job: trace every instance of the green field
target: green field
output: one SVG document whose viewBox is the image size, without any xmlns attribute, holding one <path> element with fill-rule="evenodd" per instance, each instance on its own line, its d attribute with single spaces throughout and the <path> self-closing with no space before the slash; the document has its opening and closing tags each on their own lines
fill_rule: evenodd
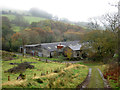
<svg viewBox="0 0 120 90">
<path fill-rule="evenodd" d="M 7 19 L 11 20 L 9 21 L 14 20 L 15 16 L 14 15 L 10 15 L 2 14 L 2 16 L 5 16 L 9 18 Z"/>
<path fill-rule="evenodd" d="M 33 22 L 38 22 L 43 20 L 47 20 L 44 18 L 38 17 L 28 16 L 24 16 L 25 20 L 27 21 L 31 24 Z"/>
<path fill-rule="evenodd" d="M 96 62 L 84 60 L 85 61 L 74 64 L 67 63 L 51 62 L 47 62 L 44 60 L 48 59 L 47 60 L 65 61 L 61 59 L 63 58 L 61 57 L 56 58 L 38 57 L 26 56 L 24 57 L 13 54 L 15 53 L 10 52 L 2 51 L 3 53 L 2 70 L 2 84 L 3 88 L 75 88 L 84 81 L 88 73 L 88 68 L 92 68 L 92 72 L 91 76 L 90 81 L 87 86 L 87 88 L 104 88 L 104 84 L 102 79 L 97 69 L 98 67 L 104 74 L 104 69 L 108 67 L 108 64 L 105 64 L 101 62 Z M 27 76 L 26 77 L 24 80 L 16 80 L 20 73 L 20 72 L 16 73 L 12 73 L 4 72 L 14 67 L 19 66 L 17 65 L 10 65 L 10 63 L 22 63 L 24 62 L 34 62 L 29 65 L 33 65 L 35 67 L 32 69 L 27 69 L 24 71 L 22 71 L 23 74 Z M 112 88 L 117 88 L 115 87 L 119 84 L 118 83 L 114 83 L 114 80 L 109 80 L 108 78 L 109 83 Z M 10 76 L 10 81 L 8 81 L 8 76 Z M 41 77 L 41 74 L 45 74 L 43 75 Z M 13 60 L 9 59 L 12 58 Z M 43 59 L 44 61 L 42 61 Z"/>
<path fill-rule="evenodd" d="M 43 20 L 47 20 L 44 18 L 39 17 L 27 16 L 23 16 L 28 23 L 31 24 L 33 22 L 38 22 Z M 18 32 L 22 30 L 23 30 L 22 27 L 14 25 L 13 23 L 12 26 L 13 31 Z M 15 15 L 10 15 L 4 14 L 1 16 L 5 16 L 8 17 L 10 21 L 15 19 Z"/>
<path fill-rule="evenodd" d="M 38 22 L 42 20 L 47 20 L 44 18 L 39 17 L 27 16 L 23 16 L 27 22 L 31 23 L 30 24 L 33 22 Z M 14 20 L 15 16 L 16 15 L 8 15 L 4 14 L 1 16 L 6 16 L 7 17 L 11 20 Z"/>
<path fill-rule="evenodd" d="M 13 24 L 12 26 L 12 30 L 16 32 L 17 32 L 21 31 L 21 27 L 19 26 L 17 26 Z"/>
<path fill-rule="evenodd" d="M 74 88 L 82 82 L 86 78 L 88 71 L 88 67 L 84 65 L 78 64 L 69 64 L 57 63 L 51 62 L 47 63 L 42 61 L 39 61 L 39 58 L 27 57 L 22 57 L 20 56 L 16 58 L 16 59 L 8 61 L 2 61 L 2 83 L 3 88 L 69 88 Z M 12 73 L 4 72 L 5 71 L 18 65 L 10 65 L 10 63 L 21 63 L 21 58 L 22 60 L 22 62 L 37 62 L 35 63 L 30 63 L 36 67 L 33 69 L 28 69 L 22 74 L 26 74 L 26 79 L 24 80 L 16 80 L 20 73 L 15 73 L 17 74 Z M 41 76 L 41 72 L 42 73 L 46 74 L 43 76 Z M 8 76 L 10 76 L 10 81 L 8 81 Z M 44 82 L 42 83 L 38 82 L 41 80 Z M 34 78 L 34 74 L 36 73 L 36 75 Z M 57 73 L 53 72 L 56 71 L 57 71 Z"/>
</svg>

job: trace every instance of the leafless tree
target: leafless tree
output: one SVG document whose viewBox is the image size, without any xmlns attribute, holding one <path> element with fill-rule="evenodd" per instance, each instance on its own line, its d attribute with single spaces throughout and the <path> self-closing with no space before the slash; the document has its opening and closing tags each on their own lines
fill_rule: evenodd
<svg viewBox="0 0 120 90">
<path fill-rule="evenodd" d="M 110 30 L 116 33 L 117 31 L 118 33 L 118 24 L 119 26 L 118 21 L 118 13 L 108 13 L 106 14 L 101 16 L 100 21 L 105 28 L 106 30 Z"/>
<path fill-rule="evenodd" d="M 98 18 L 96 17 L 92 17 L 94 18 L 89 18 L 88 28 L 91 30 L 100 30 L 101 29 Z"/>
</svg>

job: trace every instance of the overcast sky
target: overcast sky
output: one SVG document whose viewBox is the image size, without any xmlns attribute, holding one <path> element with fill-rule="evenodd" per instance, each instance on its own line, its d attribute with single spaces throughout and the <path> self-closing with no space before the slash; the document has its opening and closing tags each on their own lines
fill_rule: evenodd
<svg viewBox="0 0 120 90">
<path fill-rule="evenodd" d="M 106 13 L 111 12 L 117 12 L 117 8 L 108 4 L 108 3 L 113 4 L 118 4 L 116 3 L 120 0 L 1 0 L 0 3 L 0 7 L 5 7 L 17 9 L 24 10 L 28 10 L 33 7 L 37 7 L 38 8 L 46 11 L 54 15 L 56 15 L 61 18 L 63 17 L 67 18 L 72 21 L 86 21 L 89 19 L 87 18 L 99 16 Z"/>
</svg>

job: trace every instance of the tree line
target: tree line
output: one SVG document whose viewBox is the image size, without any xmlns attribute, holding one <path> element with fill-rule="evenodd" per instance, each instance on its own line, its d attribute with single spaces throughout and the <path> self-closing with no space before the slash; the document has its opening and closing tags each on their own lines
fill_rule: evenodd
<svg viewBox="0 0 120 90">
<path fill-rule="evenodd" d="M 34 22 L 30 24 L 26 24 L 25 20 L 21 17 L 19 15 L 17 19 L 17 16 L 14 20 L 10 21 L 7 17 L 3 16 L 2 17 L 2 33 L 3 31 L 2 36 L 2 44 L 3 48 L 2 48 L 3 50 L 12 51 L 17 51 L 20 46 L 24 44 L 31 44 L 44 43 L 48 43 L 60 41 L 67 41 L 76 40 L 80 40 L 80 38 L 85 32 L 85 31 L 82 27 L 75 25 L 73 25 L 61 22 L 60 21 L 46 20 L 38 22 Z M 12 28 L 12 24 L 15 24 L 16 26 L 23 27 L 21 31 L 19 32 L 14 32 L 14 30 Z"/>
<path fill-rule="evenodd" d="M 118 36 L 119 32 L 118 15 L 114 14 L 107 14 L 101 17 L 103 18 L 100 19 L 92 19 L 94 20 L 89 23 L 90 26 L 89 31 L 77 25 L 72 25 L 67 23 L 59 22 L 61 21 L 46 20 L 38 22 L 33 22 L 30 24 L 26 24 L 28 25 L 24 26 L 26 22 L 22 19 L 21 18 L 21 22 L 19 22 L 20 20 L 16 20 L 19 18 L 17 18 L 12 21 L 10 21 L 7 17 L 3 16 L 2 19 L 2 48 L 3 50 L 12 51 L 17 51 L 21 45 L 29 44 L 46 43 L 56 42 L 61 41 L 65 41 L 78 40 L 82 43 L 86 43 L 82 48 L 87 54 L 89 58 L 90 60 L 90 58 L 95 61 L 98 60 L 104 60 L 102 61 L 106 62 L 108 58 L 111 58 L 115 56 L 118 52 L 118 43 L 119 39 Z M 15 24 L 20 26 L 21 27 L 25 27 L 19 32 L 14 32 L 11 27 L 11 24 Z M 99 27 L 98 21 L 99 21 L 103 24 L 105 29 L 104 30 Z M 18 23 L 25 23 L 23 24 L 24 25 Z"/>
</svg>

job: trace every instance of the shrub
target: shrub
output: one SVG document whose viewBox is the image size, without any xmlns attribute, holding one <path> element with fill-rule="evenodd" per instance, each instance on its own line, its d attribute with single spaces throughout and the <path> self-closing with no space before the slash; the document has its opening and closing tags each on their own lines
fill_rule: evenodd
<svg viewBox="0 0 120 90">
<path fill-rule="evenodd" d="M 120 67 L 117 62 L 111 62 L 108 67 L 104 70 L 104 74 L 103 74 L 105 79 L 109 79 L 110 81 L 110 79 L 114 81 L 114 83 L 117 83 L 120 77 Z"/>
</svg>

